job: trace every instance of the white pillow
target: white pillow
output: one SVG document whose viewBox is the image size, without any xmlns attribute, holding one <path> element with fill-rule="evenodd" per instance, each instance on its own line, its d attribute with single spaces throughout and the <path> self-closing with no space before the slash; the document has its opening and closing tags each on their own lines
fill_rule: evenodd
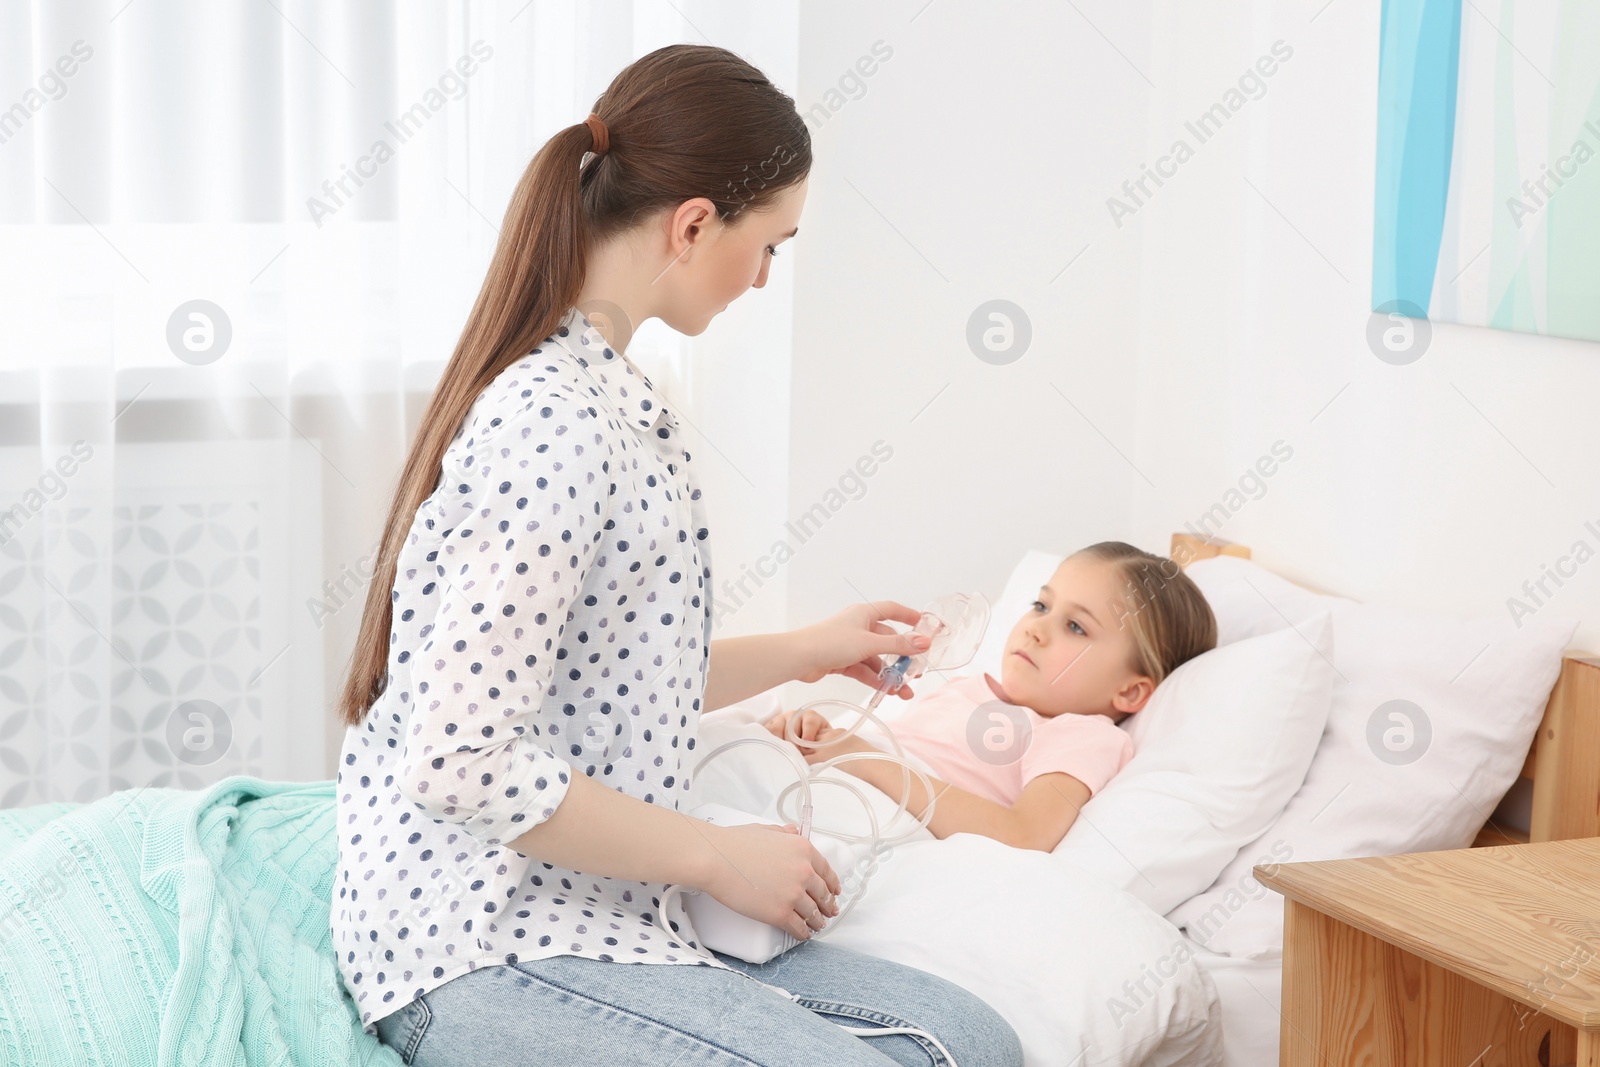
<svg viewBox="0 0 1600 1067">
<path fill-rule="evenodd" d="M 1086 806 L 1053 853 L 1110 880 L 1163 914 L 1208 887 L 1239 850 L 1274 822 L 1301 784 L 1322 735 L 1329 711 L 1332 681 L 1332 630 L 1324 613 L 1297 627 L 1221 646 L 1183 664 L 1159 685 L 1145 708 L 1123 722 L 1135 742 L 1135 756 Z"/>
<path fill-rule="evenodd" d="M 1227 555 L 1192 562 L 1185 570 L 1201 589 L 1217 618 L 1219 645 L 1281 630 L 1318 614 L 1358 603 L 1351 599 L 1317 593 L 1296 584 L 1247 559 Z"/>
<path fill-rule="evenodd" d="M 1226 622 L 1231 636 L 1283 629 L 1315 612 L 1330 611 L 1334 635 L 1333 699 L 1326 732 L 1301 787 L 1275 822 L 1231 861 L 1211 888 L 1174 909 L 1168 916 L 1214 952 L 1253 958 L 1275 955 L 1283 948 L 1283 904 L 1277 894 L 1252 892 L 1251 866 L 1262 863 L 1332 859 L 1467 847 L 1517 777 L 1576 624 L 1541 618 L 1514 624 L 1507 618 L 1468 620 L 1411 612 L 1314 594 L 1246 560 L 1220 557 L 1193 563 L 1187 570 Z"/>
</svg>

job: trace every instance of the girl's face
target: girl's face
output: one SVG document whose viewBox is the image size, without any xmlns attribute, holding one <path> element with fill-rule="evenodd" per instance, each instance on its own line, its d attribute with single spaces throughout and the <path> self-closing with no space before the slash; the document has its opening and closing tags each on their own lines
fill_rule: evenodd
<svg viewBox="0 0 1600 1067">
<path fill-rule="evenodd" d="M 807 191 L 808 179 L 804 179 L 781 190 L 764 210 L 741 210 L 727 223 L 718 218 L 710 201 L 702 198 L 681 204 L 671 220 L 674 261 L 659 281 L 669 287 L 670 298 L 660 317 L 673 329 L 690 336 L 701 334 L 715 316 L 751 287 L 760 288 L 766 284 L 770 263 L 779 245 L 795 235 Z"/>
<path fill-rule="evenodd" d="M 1116 564 L 1081 556 L 1067 557 L 1007 637 L 1000 681 L 1008 702 L 1031 708 L 1045 718 L 1065 713 L 1114 715 L 1135 711 L 1142 707 L 1154 687 L 1150 679 L 1133 670 L 1135 647 L 1121 589 L 1120 569 Z"/>
</svg>

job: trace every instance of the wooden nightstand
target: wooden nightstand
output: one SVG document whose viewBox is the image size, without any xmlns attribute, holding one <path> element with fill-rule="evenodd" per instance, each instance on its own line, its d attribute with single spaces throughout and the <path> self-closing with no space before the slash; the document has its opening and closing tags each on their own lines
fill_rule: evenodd
<svg viewBox="0 0 1600 1067">
<path fill-rule="evenodd" d="M 1592 838 L 1324 862 L 1295 863 L 1254 869 L 1258 880 L 1286 897 L 1281 1067 L 1561 1067 L 1600 1067 L 1600 838 Z"/>
</svg>

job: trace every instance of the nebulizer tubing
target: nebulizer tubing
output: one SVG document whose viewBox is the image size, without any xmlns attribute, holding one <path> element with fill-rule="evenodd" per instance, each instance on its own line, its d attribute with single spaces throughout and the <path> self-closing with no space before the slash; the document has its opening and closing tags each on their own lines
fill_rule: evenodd
<svg viewBox="0 0 1600 1067">
<path fill-rule="evenodd" d="M 895 733 L 872 713 L 886 694 L 898 691 L 908 679 L 919 677 L 927 671 L 960 668 L 972 658 L 988 624 L 988 602 L 978 594 L 953 594 L 938 601 L 922 613 L 914 630 L 930 637 L 929 647 L 921 653 L 899 656 L 880 669 L 877 689 L 865 709 L 847 701 L 823 698 L 804 705 L 786 722 L 785 737 L 789 746 L 761 736 L 740 737 L 717 747 L 700 760 L 694 773 L 699 776 L 714 758 L 748 743 L 778 749 L 797 772 L 796 778 L 774 801 L 780 818 L 785 818 L 784 804 L 792 793 L 799 791 L 801 804 L 798 825 L 801 835 L 809 838 L 813 829 L 812 779 L 824 770 L 856 759 L 885 759 L 902 767 L 902 787 L 891 826 L 908 812 L 911 775 L 920 779 L 928 799 L 912 830 L 885 840 L 870 799 L 852 782 L 827 777 L 818 782 L 845 788 L 859 799 L 868 819 L 870 833 L 865 836 L 818 828 L 820 832 L 843 841 L 870 844 L 868 864 L 861 877 L 861 885 L 829 926 L 815 936 L 823 936 L 863 898 L 869 880 L 876 873 L 878 856 L 886 849 L 907 839 L 930 824 L 937 802 L 929 775 L 909 763 Z M 895 750 L 892 755 L 881 751 L 844 753 L 813 766 L 805 763 L 795 751 L 796 747 L 825 748 L 855 734 L 869 720 L 885 733 Z M 801 739 L 795 732 L 803 712 L 830 704 L 858 713 L 858 720 L 838 737 L 822 742 Z M 935 1035 L 914 1027 L 854 1027 L 841 1025 L 846 1031 L 864 1038 L 894 1034 L 912 1034 L 929 1040 L 954 1067 L 957 1061 Z M 657 909 L 664 915 L 668 899 L 689 889 L 680 883 L 667 887 Z M 785 931 L 785 951 L 799 943 Z"/>
<path fill-rule="evenodd" d="M 910 763 L 894 732 L 873 713 L 884 697 L 929 670 L 951 670 L 965 665 L 975 654 L 988 623 L 989 605 L 981 594 L 956 593 L 939 599 L 922 612 L 913 631 L 930 637 L 929 647 L 919 653 L 901 655 L 881 667 L 878 685 L 866 708 L 844 700 L 824 698 L 803 705 L 786 722 L 785 745 L 765 737 L 740 737 L 717 747 L 700 760 L 694 773 L 700 777 L 711 762 L 729 750 L 748 744 L 760 744 L 780 750 L 797 772 L 796 779 L 779 793 L 774 804 L 781 819 L 798 824 L 801 836 L 809 838 L 813 829 L 812 780 L 825 769 L 855 760 L 886 760 L 901 766 L 902 788 L 890 826 L 909 813 L 912 775 L 921 783 L 928 799 L 921 814 L 913 817 L 917 825 L 891 838 L 884 837 L 871 801 L 855 783 L 825 777 L 817 782 L 849 790 L 860 801 L 871 829 L 866 836 L 817 827 L 817 832 L 850 843 L 869 844 L 871 851 L 861 885 L 832 922 L 839 922 L 863 896 L 880 854 L 927 828 L 934 815 L 937 801 L 930 776 Z M 893 755 L 882 751 L 843 753 L 815 765 L 805 764 L 794 748 L 826 748 L 852 736 L 869 720 L 885 733 L 894 749 Z M 823 743 L 800 738 L 796 732 L 802 713 L 828 705 L 855 712 L 859 718 L 842 734 Z M 796 819 L 785 815 L 785 802 L 798 790 L 801 808 Z M 660 905 L 664 911 L 667 897 L 686 888 L 675 884 L 665 892 Z"/>
<path fill-rule="evenodd" d="M 902 767 L 901 793 L 891 825 L 908 811 L 911 777 L 915 774 L 928 798 L 915 828 L 885 842 L 865 797 L 851 787 L 863 803 L 874 831 L 868 837 L 823 830 L 835 839 L 872 845 L 875 853 L 909 838 L 931 821 L 937 800 L 929 776 L 910 764 L 894 732 L 873 713 L 886 695 L 899 691 L 907 680 L 920 677 L 928 670 L 951 670 L 965 665 L 975 654 L 988 624 L 989 604 L 980 594 L 957 593 L 941 598 L 924 610 L 912 632 L 930 637 L 929 647 L 920 653 L 904 654 L 885 664 L 878 674 L 879 684 L 865 708 L 843 700 L 823 698 L 801 706 L 799 714 L 828 704 L 855 712 L 859 717 L 843 734 L 826 742 L 807 741 L 795 734 L 801 714 L 792 715 L 786 723 L 785 740 L 799 747 L 826 748 L 855 735 L 868 720 L 882 731 L 894 749 L 893 755 L 881 751 L 845 753 L 814 766 L 809 774 L 853 760 L 886 760 Z M 793 783 L 775 800 L 780 817 L 784 817 L 784 801 L 801 783 Z M 804 789 L 807 816 L 810 802 L 808 787 Z"/>
<path fill-rule="evenodd" d="M 853 759 L 883 759 L 898 763 L 902 769 L 903 787 L 891 825 L 909 810 L 909 775 L 917 775 L 930 799 L 915 827 L 896 837 L 885 840 L 872 804 L 856 783 L 837 779 L 820 779 L 817 784 L 835 786 L 853 794 L 860 802 L 870 825 L 870 833 L 864 836 L 817 828 L 816 832 L 848 842 L 867 843 L 872 849 L 868 870 L 864 875 L 861 888 L 851 896 L 833 922 L 841 920 L 864 894 L 867 880 L 875 873 L 877 856 L 886 849 L 907 839 L 929 824 L 934 810 L 932 785 L 929 776 L 904 760 L 903 751 L 889 733 L 899 755 L 891 756 L 885 753 L 845 753 L 814 766 L 805 764 L 793 747 L 770 738 L 750 736 L 737 738 L 717 747 L 700 760 L 695 772 L 698 777 L 712 760 L 726 752 L 745 745 L 756 744 L 779 752 L 796 765 L 797 778 L 778 795 L 775 804 L 785 823 L 798 823 L 800 835 L 809 839 L 813 830 L 812 778 L 825 769 Z M 801 793 L 801 810 L 797 820 L 784 815 L 784 803 L 796 789 Z M 864 714 L 887 732 L 888 728 L 876 718 L 857 706 L 844 701 L 820 700 L 804 706 L 802 711 L 823 703 L 835 703 Z M 668 887 L 661 900 L 660 910 L 664 912 L 670 896 L 690 891 L 690 886 L 675 884 Z M 795 737 L 794 745 L 824 748 L 840 739 L 818 743 Z"/>
</svg>

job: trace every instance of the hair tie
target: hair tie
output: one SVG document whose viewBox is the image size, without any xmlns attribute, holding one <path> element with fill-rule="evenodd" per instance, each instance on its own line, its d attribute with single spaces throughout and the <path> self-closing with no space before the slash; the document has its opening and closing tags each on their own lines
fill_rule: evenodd
<svg viewBox="0 0 1600 1067">
<path fill-rule="evenodd" d="M 609 136 L 607 127 L 601 119 L 595 113 L 590 113 L 584 121 L 591 133 L 593 141 L 592 152 L 598 156 L 606 154 L 609 147 Z"/>
</svg>

